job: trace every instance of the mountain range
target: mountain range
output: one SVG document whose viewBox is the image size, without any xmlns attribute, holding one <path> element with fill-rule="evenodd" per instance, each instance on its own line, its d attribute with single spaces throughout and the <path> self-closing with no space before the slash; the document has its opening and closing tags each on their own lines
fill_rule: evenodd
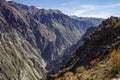
<svg viewBox="0 0 120 80">
<path fill-rule="evenodd" d="M 90 19 L 83 22 L 82 19 L 80 20 L 71 17 L 65 14 L 58 10 L 53 10 L 51 9 L 47 10 L 43 9 L 39 9 L 33 6 L 28 6 L 11 1 L 8 1 L 0 0 L 0 77 L 1 79 L 12 80 L 45 80 L 46 76 L 48 72 L 52 73 L 57 73 L 63 64 L 62 60 L 63 61 L 66 50 L 71 48 L 72 46 L 77 44 L 87 29 L 91 27 L 98 26 L 104 19 L 97 19 L 90 18 Z M 70 52 L 67 53 L 69 57 L 73 54 Z M 74 47 L 71 49 L 75 49 L 78 47 Z M 92 22 L 89 21 L 93 20 L 92 21 Z M 78 45 L 76 46 L 81 46 L 79 45 Z M 65 60 L 68 61 L 68 59 Z M 55 65 L 60 65 L 58 66 Z"/>
<path fill-rule="evenodd" d="M 75 19 L 81 22 L 81 25 L 84 27 L 81 29 L 85 30 L 85 33 L 87 29 L 91 27 L 97 27 L 101 24 L 99 23 L 102 23 L 103 19 L 104 20 L 106 19 L 101 18 L 87 17 L 81 17 L 73 16 L 69 16 L 73 19 Z M 87 25 L 86 23 L 87 21 Z"/>
</svg>

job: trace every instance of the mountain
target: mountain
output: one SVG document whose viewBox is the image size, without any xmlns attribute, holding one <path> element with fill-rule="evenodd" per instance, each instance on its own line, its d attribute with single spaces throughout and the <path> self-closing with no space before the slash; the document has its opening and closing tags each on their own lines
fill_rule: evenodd
<svg viewBox="0 0 120 80">
<path fill-rule="evenodd" d="M 32 6 L 30 7 L 13 2 L 9 2 L 8 4 L 13 8 L 18 11 L 21 12 L 22 15 L 25 19 L 29 18 L 33 20 L 27 20 L 26 20 L 26 24 L 27 22 L 28 21 L 31 23 L 30 26 L 34 26 L 33 30 L 37 33 L 34 33 L 36 41 L 36 42 L 33 41 L 31 37 L 30 38 L 26 37 L 27 40 L 32 43 L 32 45 L 38 48 L 39 48 L 42 53 L 42 56 L 46 62 L 50 62 L 51 60 L 55 60 L 58 56 L 63 55 L 63 51 L 67 48 L 73 44 L 75 44 L 80 38 L 83 34 L 84 32 L 81 28 L 79 21 L 74 20 L 70 18 L 66 15 L 61 12 L 62 11 L 56 10 L 52 10 L 38 9 Z M 33 24 L 34 22 L 34 21 L 38 24 Z"/>
<path fill-rule="evenodd" d="M 120 73 L 120 61 L 119 63 L 120 55 L 120 18 L 116 17 L 111 17 L 104 21 L 103 21 L 101 25 L 97 28 L 96 29 L 89 37 L 82 39 L 84 40 L 84 44 L 76 50 L 76 51 L 71 58 L 67 64 L 64 68 L 60 70 L 58 74 L 54 75 L 54 77 L 55 79 L 57 75 L 62 76 L 62 75 L 65 77 L 60 77 L 54 80 L 67 80 L 68 78 L 72 80 L 110 80 L 114 78 L 117 78 L 114 80 L 118 80 L 120 77 L 118 76 Z"/>
<path fill-rule="evenodd" d="M 45 79 L 47 73 L 46 66 L 47 66 L 48 71 L 54 71 L 54 67 L 59 67 L 57 71 L 59 70 L 59 69 L 62 65 L 61 63 L 57 64 L 61 66 L 56 66 L 56 63 L 53 62 L 61 62 L 63 58 L 64 52 L 67 49 L 78 42 L 83 34 L 84 34 L 86 29 L 82 23 L 78 20 L 73 19 L 59 11 L 60 10 L 53 10 L 51 9 L 47 10 L 43 9 L 39 9 L 33 6 L 28 6 L 11 1 L 8 1 L 0 0 L 0 57 L 0 78 L 3 78 L 7 80 L 36 80 Z M 47 65 L 50 63 L 55 63 L 53 64 Z M 92 25 L 88 26 L 91 27 L 91 26 Z"/>
<path fill-rule="evenodd" d="M 7 5 L 7 3 L 3 1 L 0 1 L 0 79 L 3 80 L 38 80 L 45 79 L 46 75 L 46 71 L 47 72 L 45 68 L 46 66 L 46 64 L 42 57 L 40 56 L 41 52 L 36 48 L 32 46 L 30 42 L 27 40 L 26 40 L 25 36 L 29 35 L 24 33 L 26 32 L 26 27 L 28 30 L 28 25 L 26 21 L 23 16 L 21 16 L 19 12 L 13 8 Z M 32 34 L 29 31 L 29 33 L 32 38 Z"/>
<path fill-rule="evenodd" d="M 102 18 L 98 18 L 88 17 L 80 17 L 74 16 L 70 16 L 71 18 L 76 20 L 80 21 L 81 25 L 85 26 L 82 28 L 82 29 L 86 31 L 89 27 L 98 27 L 102 22 L 102 21 L 106 20 Z"/>
<path fill-rule="evenodd" d="M 42 58 L 44 59 L 47 64 L 46 68 L 50 71 L 54 69 L 55 68 L 51 68 L 53 67 L 51 66 L 56 67 L 55 64 L 50 64 L 50 67 L 48 64 L 55 61 L 59 61 L 57 59 L 63 55 L 64 54 L 64 50 L 69 47 L 76 43 L 81 37 L 84 33 L 84 32 L 81 28 L 79 21 L 71 19 L 70 17 L 64 14 L 60 11 L 59 10 L 55 10 L 49 9 L 51 10 L 39 9 L 35 8 L 37 7 L 32 6 L 28 7 L 28 6 L 13 2 L 10 1 L 9 3 L 8 1 L 8 5 L 21 13 L 24 18 L 24 19 L 28 25 L 28 26 L 32 26 L 29 28 L 28 27 L 25 29 L 28 29 L 23 35 L 26 39 L 27 40 L 31 43 L 32 46 L 38 48 L 41 53 Z M 29 31 L 30 29 L 31 35 L 29 35 Z M 28 35 L 26 35 L 27 33 Z M 59 60 L 61 60 L 60 58 Z M 24 36 L 25 35 L 27 36 Z"/>
</svg>

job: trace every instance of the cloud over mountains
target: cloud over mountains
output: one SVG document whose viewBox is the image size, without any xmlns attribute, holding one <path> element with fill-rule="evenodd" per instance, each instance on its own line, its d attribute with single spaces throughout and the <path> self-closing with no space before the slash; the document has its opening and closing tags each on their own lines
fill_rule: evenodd
<svg viewBox="0 0 120 80">
<path fill-rule="evenodd" d="M 8 1 L 14 1 L 12 0 L 5 0 Z"/>
</svg>

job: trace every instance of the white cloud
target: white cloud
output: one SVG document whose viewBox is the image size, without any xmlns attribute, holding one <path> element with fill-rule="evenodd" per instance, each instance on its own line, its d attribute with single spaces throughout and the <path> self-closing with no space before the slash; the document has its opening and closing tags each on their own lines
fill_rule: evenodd
<svg viewBox="0 0 120 80">
<path fill-rule="evenodd" d="M 92 14 L 84 15 L 81 16 L 85 17 L 90 17 L 103 18 L 107 18 L 111 16 L 116 16 L 120 17 L 120 15 L 110 13 L 102 12 L 100 13 Z"/>
<path fill-rule="evenodd" d="M 79 11 L 77 15 L 77 13 L 75 14 L 71 14 L 74 15 L 75 15 L 79 17 L 90 17 L 103 18 L 107 18 L 111 16 L 112 16 L 112 14 L 104 12 L 98 13 L 88 14 L 90 13 L 86 14 L 88 13 L 84 14 L 85 13 L 81 14 L 83 13 L 80 14 Z M 115 15 L 113 16 L 117 16 L 119 15 Z M 87 12 L 87 11 L 86 10 L 86 12 Z"/>
<path fill-rule="evenodd" d="M 113 15 L 114 16 L 120 16 L 120 15 L 117 15 L 113 12 L 107 12 L 107 9 L 116 8 L 116 7 L 120 7 L 120 3 L 116 3 L 118 4 L 103 5 L 100 6 L 96 5 L 82 5 L 78 8 L 80 9 L 75 11 L 70 15 L 75 15 L 81 17 L 79 16 L 90 17 L 98 17 L 105 18 L 109 17 Z M 96 12 L 95 13 L 95 11 L 96 11 Z M 98 12 L 97 13 L 97 11 L 98 11 Z"/>
<path fill-rule="evenodd" d="M 81 7 L 80 5 L 80 10 L 77 11 L 72 14 L 73 15 L 79 16 L 89 11 L 96 9 L 96 7 L 92 5 L 82 5 Z"/>
<path fill-rule="evenodd" d="M 88 5 L 81 5 L 80 8 L 87 9 L 95 9 L 96 7 L 97 6 L 86 4 Z"/>
<path fill-rule="evenodd" d="M 41 9 L 41 7 L 36 7 L 39 9 Z"/>
<path fill-rule="evenodd" d="M 14 1 L 12 0 L 5 0 L 8 1 Z"/>
<path fill-rule="evenodd" d="M 97 8 L 93 5 L 82 5 L 81 7 L 80 5 L 80 10 L 77 11 L 72 14 L 72 15 L 81 16 L 81 15 L 95 9 Z"/>
<path fill-rule="evenodd" d="M 76 12 L 71 15 L 73 15 L 80 16 L 85 13 L 89 11 L 90 10 L 83 9 L 85 10 L 79 10 Z"/>
<path fill-rule="evenodd" d="M 107 18 L 111 16 L 111 15 L 112 14 L 108 13 L 101 12 L 101 13 L 92 14 L 84 15 L 81 16 L 85 17 L 90 17 L 103 18 Z"/>
<path fill-rule="evenodd" d="M 120 3 L 115 3 L 117 4 L 112 4 L 108 5 L 98 6 L 98 8 L 111 8 L 116 7 L 120 7 Z"/>
</svg>

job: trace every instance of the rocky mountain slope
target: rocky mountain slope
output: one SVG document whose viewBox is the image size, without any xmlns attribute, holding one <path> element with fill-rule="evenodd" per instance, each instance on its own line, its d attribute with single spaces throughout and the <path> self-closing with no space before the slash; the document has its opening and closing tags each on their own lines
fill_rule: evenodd
<svg viewBox="0 0 120 80">
<path fill-rule="evenodd" d="M 115 78 L 120 78 L 120 76 L 117 74 L 120 74 L 120 61 L 119 63 L 120 55 L 119 57 L 120 53 L 120 18 L 114 17 L 110 17 L 110 18 L 104 21 L 103 22 L 89 37 L 82 39 L 84 40 L 84 44 L 80 47 L 77 50 L 64 68 L 59 71 L 59 76 L 63 76 L 55 79 L 57 80 L 91 80 L 112 80 L 110 79 L 117 77 Z M 55 78 L 58 74 L 54 76 Z M 64 76 L 61 75 L 65 74 L 64 75 Z M 119 79 L 114 79 L 117 80 Z"/>
<path fill-rule="evenodd" d="M 28 40 L 27 41 L 25 37 L 28 34 L 24 35 L 26 31 L 26 25 L 28 28 L 28 25 L 25 19 L 21 16 L 19 12 L 13 8 L 8 6 L 5 1 L 0 1 L 0 79 L 3 80 L 39 80 L 43 79 L 44 80 L 46 76 L 46 69 L 45 71 L 46 64 L 43 59 L 42 59 L 40 55 L 41 53 L 37 48 L 33 47 L 29 41 Z M 32 36 L 31 34 L 30 36 Z"/>
<path fill-rule="evenodd" d="M 0 0 L 0 57 L 1 60 L 0 65 L 0 78 L 4 78 L 7 80 L 38 80 L 43 79 L 45 78 L 46 70 L 45 71 L 46 64 L 47 68 L 49 71 L 53 70 L 56 65 L 57 64 L 48 65 L 47 64 L 56 61 L 61 61 L 65 50 L 78 42 L 78 41 L 84 33 L 87 28 L 84 28 L 84 25 L 81 25 L 81 22 L 77 20 L 71 18 L 60 11 L 58 10 L 51 10 L 39 9 L 33 6 L 28 6 L 17 3 L 12 1 L 8 1 Z M 88 25 L 90 23 L 84 22 Z"/>
<path fill-rule="evenodd" d="M 84 39 L 85 38 L 89 38 L 92 33 L 96 30 L 96 27 L 91 27 L 89 28 L 88 28 L 86 32 L 77 43 L 71 46 L 70 48 L 66 49 L 64 53 L 65 53 L 62 61 L 63 65 L 66 65 L 67 62 L 66 57 L 68 60 L 69 62 L 69 60 L 73 54 L 78 48 L 84 44 L 83 38 Z"/>
<path fill-rule="evenodd" d="M 53 60 L 59 56 L 63 55 L 63 51 L 68 47 L 77 42 L 83 34 L 84 32 L 81 28 L 79 21 L 76 21 L 70 18 L 66 15 L 61 12 L 62 11 L 56 10 L 52 10 L 38 9 L 33 6 L 29 7 L 13 2 L 9 2 L 8 5 L 12 7 L 21 13 L 24 18 L 29 20 L 26 20 L 26 22 L 31 21 L 30 24 L 30 26 L 35 26 L 35 28 L 33 28 L 36 33 L 35 34 L 34 32 L 36 41 L 34 42 L 31 37 L 28 39 L 35 47 L 39 48 L 42 53 L 42 57 L 44 58 L 46 62 Z M 34 20 L 37 23 L 36 25 L 34 22 Z M 31 20 L 28 19 L 29 17 Z"/>
<path fill-rule="evenodd" d="M 53 62 L 48 63 L 47 69 L 50 70 L 50 69 L 49 65 L 50 66 L 54 69 L 50 71 L 50 74 L 54 74 L 58 72 L 59 71 L 61 67 L 65 66 L 73 54 L 79 47 L 83 45 L 84 41 L 82 40 L 87 37 L 88 37 L 95 31 L 96 27 L 91 27 L 89 28 L 88 28 L 86 32 L 77 43 L 72 45 L 72 46 L 68 48 L 64 51 L 64 55 L 59 57 L 55 60 L 51 61 Z M 53 65 L 55 66 L 52 66 Z M 58 65 L 59 65 L 59 66 L 58 67 Z M 56 68 L 56 66 L 57 66 L 57 67 Z"/>
</svg>

